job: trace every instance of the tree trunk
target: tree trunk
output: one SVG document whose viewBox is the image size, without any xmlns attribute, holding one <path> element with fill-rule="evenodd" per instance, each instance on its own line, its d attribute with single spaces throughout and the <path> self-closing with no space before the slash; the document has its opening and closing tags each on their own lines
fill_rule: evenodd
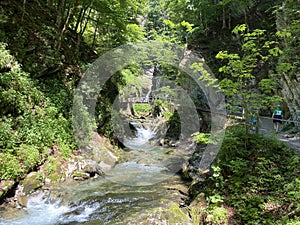
<svg viewBox="0 0 300 225">
<path fill-rule="evenodd" d="M 23 9 L 21 20 L 22 24 L 23 22 L 26 8 L 26 0 L 23 0 L 23 6 L 22 11 Z"/>
<path fill-rule="evenodd" d="M 79 54 L 81 41 L 82 39 L 82 37 L 86 29 L 87 25 L 89 21 L 88 19 L 92 10 L 91 7 L 88 13 L 87 18 L 84 25 L 83 24 L 85 17 L 86 12 L 88 8 L 87 6 L 84 10 L 82 17 L 80 20 L 80 30 L 77 34 L 76 52 L 77 56 Z M 93 0 L 91 3 L 92 4 Z"/>
<path fill-rule="evenodd" d="M 90 6 L 91 7 L 94 2 L 94 0 L 91 0 L 88 5 L 87 3 L 86 6 L 81 8 L 79 15 L 77 19 L 75 27 L 75 29 L 76 33 L 80 25 L 80 33 L 81 33 L 83 21 L 84 21 L 86 17 L 85 18 L 87 10 L 90 8 L 89 12 L 87 18 L 87 22 L 89 17 L 91 10 Z"/>
<path fill-rule="evenodd" d="M 225 9 L 225 5 L 223 3 L 223 16 L 222 21 L 223 21 L 222 25 L 222 29 L 225 29 L 226 27 L 226 18 L 225 11 L 226 13 Z"/>
<path fill-rule="evenodd" d="M 97 20 L 94 33 L 92 45 L 92 49 L 94 50 L 96 42 L 96 40 L 98 29 L 98 24 L 99 20 L 97 17 Z"/>
<path fill-rule="evenodd" d="M 76 22 L 75 29 L 74 27 L 75 32 L 77 32 L 79 25 L 81 22 L 81 21 L 84 17 L 85 12 L 85 8 L 81 8 L 79 15 Z"/>
<path fill-rule="evenodd" d="M 62 27 L 63 20 L 66 4 L 66 0 L 59 0 L 58 2 L 57 11 L 56 24 L 58 31 L 60 31 Z"/>
<path fill-rule="evenodd" d="M 61 47 L 64 37 L 66 31 L 69 25 L 72 21 L 75 13 L 77 11 L 78 5 L 78 1 L 80 0 L 76 0 L 75 4 L 71 9 L 69 8 L 66 20 L 65 21 L 59 34 L 57 46 L 57 51 L 59 51 Z M 66 0 L 62 0 L 64 1 Z M 61 21 L 62 23 L 62 20 Z"/>
</svg>

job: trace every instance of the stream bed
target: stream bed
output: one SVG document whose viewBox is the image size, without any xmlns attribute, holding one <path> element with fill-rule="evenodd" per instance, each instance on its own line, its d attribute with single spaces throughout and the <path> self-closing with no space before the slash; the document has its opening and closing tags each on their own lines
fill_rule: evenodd
<svg viewBox="0 0 300 225">
<path fill-rule="evenodd" d="M 82 224 L 167 224 L 158 222 L 160 219 L 154 211 L 163 210 L 171 204 L 176 203 L 183 204 L 187 197 L 181 190 L 187 188 L 181 179 L 168 165 L 171 149 L 148 145 L 148 140 L 154 135 L 148 128 L 140 128 L 137 133 L 137 137 L 126 141 L 125 145 L 128 149 L 125 155 L 127 160 L 116 165 L 106 176 L 79 182 L 64 183 L 51 190 L 45 190 L 35 193 L 29 197 L 28 203 L 26 208 L 5 211 L 0 209 L 0 225 L 39 225 Z M 143 218 L 139 223 L 137 218 L 141 217 L 143 214 Z"/>
</svg>

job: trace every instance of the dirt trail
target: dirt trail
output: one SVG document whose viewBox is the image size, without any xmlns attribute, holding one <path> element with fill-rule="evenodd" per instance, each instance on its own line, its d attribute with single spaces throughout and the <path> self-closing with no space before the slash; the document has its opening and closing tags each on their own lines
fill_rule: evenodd
<svg viewBox="0 0 300 225">
<path fill-rule="evenodd" d="M 283 132 L 280 131 L 282 129 L 285 124 L 285 122 L 281 125 L 280 126 L 278 134 L 276 134 L 280 140 L 284 142 L 290 147 L 300 151 L 300 134 L 290 134 L 289 131 Z M 260 132 L 266 134 L 275 134 L 275 132 L 273 126 L 272 118 L 261 118 L 260 125 L 261 125 Z"/>
</svg>

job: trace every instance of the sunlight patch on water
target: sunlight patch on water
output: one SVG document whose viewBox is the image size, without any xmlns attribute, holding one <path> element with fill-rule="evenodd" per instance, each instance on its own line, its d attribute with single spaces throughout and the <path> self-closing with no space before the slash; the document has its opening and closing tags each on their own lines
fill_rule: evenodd
<svg viewBox="0 0 300 225">
<path fill-rule="evenodd" d="M 116 165 L 110 172 L 107 176 L 106 178 L 114 182 L 121 183 L 127 185 L 139 186 L 140 185 L 151 185 L 154 183 L 156 183 L 168 178 L 170 175 L 167 168 L 165 167 L 153 165 L 147 165 L 134 162 L 127 162 L 125 163 L 121 163 Z"/>
</svg>

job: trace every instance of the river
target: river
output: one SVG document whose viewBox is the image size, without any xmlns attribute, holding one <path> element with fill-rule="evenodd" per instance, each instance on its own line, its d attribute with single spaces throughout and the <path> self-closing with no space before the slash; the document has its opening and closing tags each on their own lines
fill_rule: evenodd
<svg viewBox="0 0 300 225">
<path fill-rule="evenodd" d="M 29 197 L 28 203 L 26 208 L 16 209 L 8 211 L 0 210 L 0 225 L 40 225 L 83 224 L 168 224 L 167 219 L 161 217 L 161 212 L 174 202 L 183 204 L 187 197 L 179 191 L 180 187 L 185 187 L 184 183 L 178 175 L 163 162 L 168 162 L 172 149 L 164 148 L 150 145 L 148 141 L 154 134 L 149 128 L 141 127 L 137 129 L 137 137 L 126 141 L 125 145 L 127 148 L 125 161 L 116 165 L 105 177 L 101 177 L 81 182 L 74 182 L 62 184 L 55 189 L 41 191 L 36 193 Z"/>
</svg>

